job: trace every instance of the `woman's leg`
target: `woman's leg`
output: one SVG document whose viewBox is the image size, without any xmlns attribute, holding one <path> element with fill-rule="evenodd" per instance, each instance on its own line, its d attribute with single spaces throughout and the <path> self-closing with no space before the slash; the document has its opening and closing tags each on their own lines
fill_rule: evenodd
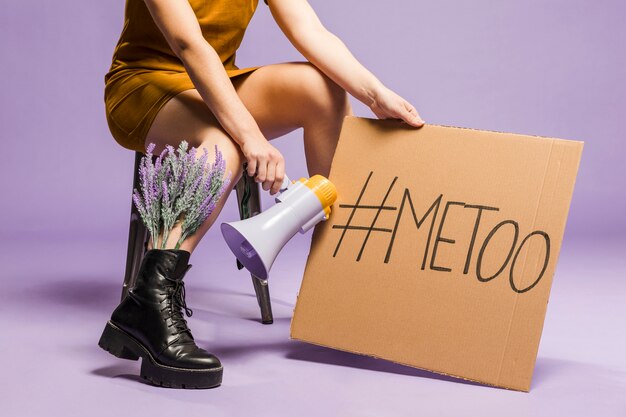
<svg viewBox="0 0 626 417">
<path fill-rule="evenodd" d="M 312 65 L 306 62 L 293 62 L 266 66 L 232 79 L 234 85 L 241 99 L 254 118 L 267 139 L 274 139 L 300 127 L 304 128 L 304 145 L 309 175 L 320 174 L 327 177 L 343 119 L 352 113 L 346 92 Z M 239 147 L 223 129 L 205 104 L 197 90 L 193 89 L 182 92 L 174 97 L 159 111 L 146 138 L 146 145 L 153 141 L 156 145 L 154 153 L 158 154 L 168 144 L 177 147 L 181 140 L 186 139 L 190 146 L 205 148 L 209 151 L 209 162 L 214 156 L 214 147 L 216 143 L 226 160 L 226 172 L 232 171 L 231 182 L 214 211 L 193 235 L 187 237 L 181 246 L 182 249 L 192 252 L 216 219 L 231 191 L 243 173 L 242 165 L 245 160 Z M 180 235 L 180 227 L 175 227 L 168 238 L 166 248 L 173 248 Z"/>
<path fill-rule="evenodd" d="M 347 93 L 343 89 L 308 62 L 290 62 L 262 67 L 245 77 L 233 80 L 238 93 L 243 102 L 256 120 L 265 136 L 270 140 L 298 128 L 304 128 L 304 145 L 309 176 L 320 174 L 327 177 L 343 120 L 346 115 L 353 115 Z"/>
</svg>

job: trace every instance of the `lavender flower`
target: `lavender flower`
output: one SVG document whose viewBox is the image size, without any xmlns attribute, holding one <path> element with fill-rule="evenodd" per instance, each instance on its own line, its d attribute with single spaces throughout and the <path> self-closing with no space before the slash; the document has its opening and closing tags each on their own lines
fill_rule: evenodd
<svg viewBox="0 0 626 417">
<path fill-rule="evenodd" d="M 203 147 L 203 155 L 196 159 L 197 148 L 193 147 L 188 152 L 188 143 L 183 140 L 179 145 L 177 156 L 173 146 L 168 145 L 154 162 L 152 153 L 156 145 L 151 142 L 146 149 L 146 154 L 142 159 L 139 169 L 141 192 L 135 189 L 133 195 L 133 201 L 150 234 L 153 248 L 159 248 L 158 238 L 163 230 L 161 249 L 164 249 L 169 235 L 175 225 L 181 224 L 181 234 L 174 249 L 178 249 L 184 240 L 195 232 L 206 220 L 216 207 L 219 200 L 230 183 L 231 173 L 225 178 L 225 162 L 222 154 L 215 144 L 215 163 L 207 165 L 208 153 L 207 149 Z"/>
</svg>

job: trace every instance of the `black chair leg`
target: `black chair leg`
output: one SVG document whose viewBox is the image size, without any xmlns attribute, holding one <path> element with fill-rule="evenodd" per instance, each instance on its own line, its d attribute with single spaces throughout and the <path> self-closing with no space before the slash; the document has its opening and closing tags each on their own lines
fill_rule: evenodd
<svg viewBox="0 0 626 417">
<path fill-rule="evenodd" d="M 259 188 L 261 184 L 254 182 L 253 178 L 247 175 L 244 168 L 244 173 L 235 187 L 240 217 L 242 220 L 256 215 L 261 212 Z M 263 324 L 273 324 L 273 316 L 268 281 L 259 278 L 252 274 L 251 277 L 259 306 L 261 311 L 261 320 Z M 243 265 L 237 259 L 237 265 L 238 269 L 242 269 Z"/>
<path fill-rule="evenodd" d="M 263 324 L 273 324 L 273 315 L 271 306 L 271 302 L 269 290 L 268 280 L 261 279 L 251 274 L 251 277 L 260 309 L 261 313 L 261 320 Z"/>
<path fill-rule="evenodd" d="M 141 264 L 141 261 L 147 249 L 148 237 L 148 232 L 142 220 L 138 211 L 131 198 L 131 212 L 128 241 L 126 263 L 126 268 L 121 298 L 122 300 L 127 295 L 128 291 L 134 284 L 136 280 L 138 270 Z M 133 185 L 133 189 L 140 189 L 139 180 L 139 169 L 141 158 L 145 155 L 139 152 L 135 152 L 135 161 Z"/>
</svg>

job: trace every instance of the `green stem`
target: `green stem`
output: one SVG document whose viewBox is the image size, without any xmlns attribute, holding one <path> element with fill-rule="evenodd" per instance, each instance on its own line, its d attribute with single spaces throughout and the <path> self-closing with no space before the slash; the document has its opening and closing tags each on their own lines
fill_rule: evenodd
<svg viewBox="0 0 626 417">
<path fill-rule="evenodd" d="M 150 237 L 149 244 L 151 240 L 152 245 L 151 245 L 153 249 L 157 248 L 157 243 L 155 241 L 154 229 L 150 229 Z"/>
<path fill-rule="evenodd" d="M 187 237 L 187 233 L 183 233 L 179 239 L 176 244 L 176 248 L 178 249 L 182 243 L 186 238 Z"/>
<path fill-rule="evenodd" d="M 169 233 L 169 229 L 168 231 L 167 228 L 164 227 L 164 232 L 163 234 L 162 247 L 160 248 L 165 249 L 166 244 Z"/>
</svg>

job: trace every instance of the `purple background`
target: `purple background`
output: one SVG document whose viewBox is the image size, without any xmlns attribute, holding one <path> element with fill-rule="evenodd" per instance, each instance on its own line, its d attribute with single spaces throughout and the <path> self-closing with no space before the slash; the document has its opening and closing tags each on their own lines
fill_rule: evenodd
<svg viewBox="0 0 626 417">
<path fill-rule="evenodd" d="M 310 234 L 296 237 L 279 257 L 272 274 L 276 323 L 271 326 L 259 326 L 249 278 L 237 270 L 215 227 L 209 232 L 194 255 L 188 303 L 201 311 L 190 322 L 202 342 L 212 343 L 227 362 L 225 386 L 207 393 L 161 390 L 136 382 L 137 363 L 116 360 L 94 345 L 117 299 L 124 269 L 134 154 L 115 143 L 106 126 L 103 96 L 104 78 L 123 23 L 124 1 L 10 0 L 0 9 L 0 55 L 2 59 L 0 130 L 2 137 L 0 184 L 2 188 L 2 281 L 8 286 L 0 294 L 0 356 L 5 373 L 2 396 L 16 401 L 0 401 L 14 415 L 43 415 L 62 404 L 68 413 L 84 414 L 87 404 L 102 402 L 101 412 L 125 409 L 123 405 L 171 407 L 185 403 L 191 412 L 236 410 L 275 415 L 317 405 L 321 411 L 339 410 L 378 415 L 385 411 L 410 414 L 416 411 L 472 415 L 507 410 L 510 415 L 600 414 L 623 415 L 626 385 L 624 352 L 626 203 L 624 192 L 626 83 L 624 79 L 626 32 L 626 3 L 619 1 L 530 0 L 521 2 L 476 0 L 310 1 L 323 23 L 344 41 L 360 61 L 390 87 L 413 103 L 428 123 L 584 140 L 585 144 L 531 392 L 523 394 L 447 381 L 443 377 L 287 340 L 289 321 L 307 253 Z M 262 0 L 236 59 L 240 67 L 303 59 L 281 34 Z M 307 176 L 300 130 L 272 142 L 284 153 L 290 178 Z M 27 386 L 43 385 L 50 390 L 37 404 L 19 396 Z M 237 219 L 236 207 L 231 197 L 218 221 Z M 357 115 L 374 117 L 368 109 L 353 101 Z M 263 408 L 254 407 L 254 401 L 271 401 Z M 479 404 L 468 409 L 468 398 Z M 264 208 L 273 201 L 265 194 Z M 81 388 L 82 398 L 71 395 Z"/>
<path fill-rule="evenodd" d="M 626 175 L 625 153 L 622 145 L 626 132 L 623 115 L 626 108 L 626 83 L 624 78 L 626 30 L 623 24 L 626 6 L 620 1 L 535 1 L 513 2 L 481 1 L 406 1 L 381 2 L 349 0 L 334 2 L 311 1 L 324 24 L 346 42 L 357 58 L 387 85 L 415 104 L 426 122 L 581 140 L 586 142 L 567 227 L 567 235 L 626 233 L 626 201 L 622 180 Z M 3 68 L 0 80 L 2 107 L 0 114 L 3 141 L 1 186 L 16 204 L 2 205 L 3 217 L 12 219 L 4 227 L 7 232 L 76 235 L 88 230 L 97 235 L 119 236 L 125 232 L 132 174 L 133 153 L 117 145 L 108 131 L 104 115 L 103 82 L 123 21 L 123 2 L 20 0 L 5 4 L 0 15 Z M 240 67 L 303 59 L 278 30 L 262 0 L 236 60 Z M 286 157 L 290 177 L 306 176 L 300 130 L 275 141 Z M 374 117 L 368 109 L 355 105 L 358 116 Z M 11 155 L 20 151 L 29 155 L 29 163 Z M 42 212 L 41 201 L 49 201 Z"/>
</svg>

